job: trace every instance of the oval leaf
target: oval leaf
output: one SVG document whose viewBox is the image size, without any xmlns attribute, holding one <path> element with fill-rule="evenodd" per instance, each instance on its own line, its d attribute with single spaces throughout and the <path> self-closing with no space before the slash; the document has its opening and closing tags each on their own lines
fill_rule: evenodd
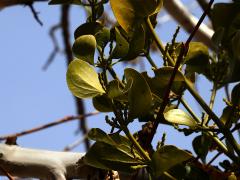
<svg viewBox="0 0 240 180">
<path fill-rule="evenodd" d="M 68 87 L 72 93 L 76 96 L 80 98 L 90 98 L 105 93 L 99 81 L 98 76 L 98 75 L 92 67 L 86 62 L 81 60 L 75 59 L 70 63 L 67 71 L 67 75 L 66 75 Z"/>
<path fill-rule="evenodd" d="M 102 30 L 103 26 L 100 23 L 96 22 L 89 22 L 85 23 L 81 25 L 75 30 L 74 34 L 74 38 L 76 39 L 81 36 L 84 35 L 94 35 L 98 33 L 98 32 Z"/>
<path fill-rule="evenodd" d="M 116 45 L 112 53 L 112 58 L 115 59 L 121 58 L 126 56 L 128 52 L 129 48 L 129 44 L 126 39 L 122 36 L 118 28 L 115 28 L 115 37 Z"/>
<path fill-rule="evenodd" d="M 231 95 L 231 99 L 233 106 L 239 106 L 240 104 L 240 83 L 238 83 L 233 89 Z"/>
<path fill-rule="evenodd" d="M 92 35 L 85 35 L 78 37 L 75 41 L 73 45 L 72 50 L 75 56 L 79 59 L 85 60 L 87 62 L 91 64 L 94 64 L 94 57 L 96 45 L 96 40 L 94 36 Z"/>
<path fill-rule="evenodd" d="M 129 109 L 129 118 L 132 119 L 143 116 L 146 114 L 151 107 L 152 103 L 152 97 L 150 88 L 148 85 L 148 84 L 144 78 L 140 73 L 133 69 L 129 68 L 128 68 L 124 71 L 127 81 L 132 81 L 132 85 L 128 93 Z"/>
<path fill-rule="evenodd" d="M 109 99 L 105 94 L 103 95 L 94 97 L 92 100 L 94 108 L 99 111 L 102 112 L 111 112 L 113 111 L 112 107 L 112 103 L 111 99 Z"/>
<path fill-rule="evenodd" d="M 114 145 L 116 146 L 117 145 L 112 139 L 110 136 L 100 129 L 98 128 L 93 128 L 89 131 L 88 135 L 88 139 L 89 138 L 92 140 L 100 142 L 103 142 L 107 144 Z"/>
<path fill-rule="evenodd" d="M 166 171 L 174 166 L 187 160 L 193 157 L 192 156 L 192 155 L 187 152 L 183 150 L 181 150 L 174 146 L 170 145 L 167 145 L 160 148 L 160 149 L 153 153 L 151 165 L 152 171 L 153 169 L 153 174 L 156 178 L 160 176 L 165 171 Z"/>
<path fill-rule="evenodd" d="M 196 127 L 197 125 L 197 124 L 191 116 L 190 116 L 182 110 L 180 109 L 174 109 L 170 110 L 165 113 L 164 114 L 164 118 L 169 122 L 175 124 L 185 125 L 191 127 Z"/>
<path fill-rule="evenodd" d="M 125 152 L 117 148 L 116 147 L 116 146 L 101 142 L 96 142 L 89 150 L 85 156 L 84 159 L 84 163 L 88 164 L 87 165 L 102 169 L 111 170 L 115 170 L 124 172 L 129 173 L 133 172 L 135 170 L 134 165 L 135 167 L 139 165 L 144 165 L 143 161 L 140 160 L 134 157 L 134 155 Z"/>
<path fill-rule="evenodd" d="M 123 29 L 127 32 L 131 32 L 134 26 L 140 22 L 141 23 L 144 19 L 144 18 L 156 13 L 159 12 L 163 4 L 163 0 L 148 0 L 146 4 L 146 0 L 110 0 L 110 5 L 111 3 L 112 10 L 118 22 Z"/>
</svg>

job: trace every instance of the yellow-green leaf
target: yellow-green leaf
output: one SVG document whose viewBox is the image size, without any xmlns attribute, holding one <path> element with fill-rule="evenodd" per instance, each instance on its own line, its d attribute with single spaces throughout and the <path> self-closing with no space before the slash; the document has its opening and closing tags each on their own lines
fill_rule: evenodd
<svg viewBox="0 0 240 180">
<path fill-rule="evenodd" d="M 68 87 L 72 93 L 76 96 L 80 98 L 90 98 L 105 93 L 99 81 L 98 76 L 98 75 L 92 67 L 86 62 L 82 60 L 76 59 L 70 63 L 70 64 L 67 71 L 67 81 Z"/>
<path fill-rule="evenodd" d="M 150 88 L 148 85 L 148 84 L 142 75 L 143 74 L 141 74 L 135 70 L 130 68 L 128 68 L 124 71 L 127 81 L 132 83 L 132 85 L 128 93 L 129 109 L 129 118 L 132 119 L 143 116 L 146 114 L 151 107 L 152 103 L 152 96 Z"/>
<path fill-rule="evenodd" d="M 140 23 L 147 17 L 160 11 L 161 8 L 163 4 L 163 0 L 147 0 L 149 1 L 143 0 L 110 0 L 110 5 L 111 3 L 112 10 L 117 20 L 120 25 L 126 32 L 130 32 L 132 31 L 134 26 Z"/>
<path fill-rule="evenodd" d="M 197 124 L 192 117 L 182 110 L 180 109 L 173 109 L 171 110 L 170 110 L 165 113 L 164 114 L 164 118 L 169 122 L 175 124 L 185 125 L 191 127 L 196 127 L 197 125 Z"/>
<path fill-rule="evenodd" d="M 95 50 L 97 43 L 96 45 L 96 40 L 94 36 L 92 35 L 81 35 L 83 36 L 78 37 L 75 41 L 73 45 L 72 50 L 75 56 L 79 59 L 81 59 L 91 64 L 94 64 L 94 58 Z"/>
</svg>

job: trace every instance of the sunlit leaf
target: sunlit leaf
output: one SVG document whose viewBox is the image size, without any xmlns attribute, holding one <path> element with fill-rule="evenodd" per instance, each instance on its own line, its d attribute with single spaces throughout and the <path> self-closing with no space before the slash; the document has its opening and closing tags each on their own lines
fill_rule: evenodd
<svg viewBox="0 0 240 180">
<path fill-rule="evenodd" d="M 163 0 L 148 0 L 147 4 L 145 0 L 110 0 L 110 5 L 111 3 L 112 10 L 117 20 L 120 25 L 126 32 L 130 32 L 132 31 L 134 26 L 141 24 L 145 18 L 155 13 L 159 12 L 163 4 Z"/>
<path fill-rule="evenodd" d="M 163 172 L 168 170 L 172 167 L 189 159 L 192 158 L 192 155 L 185 151 L 181 150 L 174 146 L 170 145 L 167 145 L 160 148 L 160 149 L 153 153 L 151 165 L 152 170 L 155 177 L 156 178 L 160 176 Z"/>
<path fill-rule="evenodd" d="M 92 67 L 86 62 L 82 60 L 76 59 L 70 63 L 70 64 L 67 71 L 67 81 L 68 87 L 72 93 L 76 96 L 80 98 L 89 98 L 94 97 L 98 95 L 104 94 L 105 92 L 102 87 L 99 81 L 98 76 L 98 75 Z"/>
<path fill-rule="evenodd" d="M 94 57 L 96 45 L 96 40 L 94 36 L 92 35 L 83 35 L 79 37 L 75 40 L 75 41 L 73 45 L 72 50 L 75 56 L 79 59 L 81 59 L 91 64 L 94 64 Z"/>
<path fill-rule="evenodd" d="M 128 93 L 129 109 L 129 118 L 132 119 L 139 117 L 144 116 L 151 107 L 152 102 L 152 98 L 151 91 L 146 81 L 142 75 L 134 69 L 128 68 L 124 71 L 127 81 L 132 81 L 132 85 Z"/>
<path fill-rule="evenodd" d="M 185 125 L 191 127 L 196 127 L 197 125 L 197 124 L 192 117 L 182 110 L 180 109 L 173 109 L 171 110 L 170 110 L 165 113 L 164 114 L 164 118 L 169 122 L 174 124 Z"/>
</svg>

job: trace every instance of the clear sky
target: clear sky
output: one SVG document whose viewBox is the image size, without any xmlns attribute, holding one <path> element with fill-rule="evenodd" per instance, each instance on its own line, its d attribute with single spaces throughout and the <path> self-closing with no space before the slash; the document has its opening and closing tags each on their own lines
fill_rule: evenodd
<svg viewBox="0 0 240 180">
<path fill-rule="evenodd" d="M 28 7 L 19 6 L 3 9 L 0 13 L 0 57 L 1 61 L 0 72 L 0 123 L 0 135 L 17 132 L 37 126 L 63 117 L 67 115 L 75 115 L 75 111 L 74 102 L 71 94 L 67 87 L 65 79 L 66 67 L 66 63 L 63 55 L 58 55 L 46 71 L 42 71 L 42 67 L 53 49 L 53 45 L 48 34 L 51 27 L 59 22 L 59 6 L 49 6 L 45 3 L 35 4 L 36 10 L 40 12 L 39 16 L 44 25 L 41 27 L 34 19 Z M 81 133 L 75 134 L 78 125 L 77 121 L 61 125 L 29 135 L 18 138 L 19 145 L 26 147 L 49 149 L 50 150 L 62 150 L 66 145 L 70 144 L 81 137 Z M 191 140 L 193 136 L 187 137 L 183 136 L 171 127 L 160 125 L 159 132 L 155 138 L 155 142 L 160 139 L 163 132 L 167 132 L 167 144 L 173 144 L 182 148 L 191 149 Z M 176 28 L 176 24 L 171 20 L 158 27 L 158 31 L 160 36 L 165 42 L 169 41 Z M 72 35 L 75 28 L 83 22 L 85 14 L 81 8 L 75 6 L 72 10 L 71 15 L 71 25 Z M 89 127 L 98 127 L 108 131 L 110 128 L 105 124 L 104 115 L 99 115 L 88 118 Z M 200 78 L 198 85 L 204 98 L 208 103 L 211 86 L 207 81 Z M 220 90 L 217 96 L 215 110 L 219 116 L 223 106 L 222 99 L 223 91 Z M 186 97 L 190 105 L 192 105 L 195 111 L 201 116 L 199 108 L 186 92 Z M 86 111 L 90 112 L 94 111 L 90 100 L 85 100 Z M 186 34 L 182 31 L 178 40 L 186 40 Z M 134 123 L 130 128 L 136 130 L 140 128 L 140 124 Z M 60 31 L 57 32 L 59 44 L 62 45 L 62 41 Z M 153 58 L 161 64 L 161 57 L 157 55 Z M 84 151 L 83 144 L 74 151 Z M 120 67 L 117 71 L 123 71 Z M 184 0 L 185 3 L 192 2 Z M 197 15 L 201 11 L 196 11 Z"/>
</svg>

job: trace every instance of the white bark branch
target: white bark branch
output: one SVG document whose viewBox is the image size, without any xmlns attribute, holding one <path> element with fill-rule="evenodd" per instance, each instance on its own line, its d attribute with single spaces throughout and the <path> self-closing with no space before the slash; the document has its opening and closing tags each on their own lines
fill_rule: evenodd
<svg viewBox="0 0 240 180">
<path fill-rule="evenodd" d="M 164 1 L 164 6 L 165 8 L 172 17 L 189 33 L 191 33 L 198 21 L 198 18 L 197 18 L 191 14 L 188 10 L 182 3 L 180 0 L 168 0 Z M 213 48 L 213 45 L 211 41 L 211 38 L 214 32 L 213 30 L 204 24 L 201 24 L 201 25 L 195 36 L 196 39 L 202 42 L 206 45 L 212 48 Z"/>
<path fill-rule="evenodd" d="M 82 160 L 81 160 L 85 153 L 62 152 L 58 152 L 42 150 L 23 148 L 13 145 L 0 144 L 0 165 L 9 173 L 14 176 L 23 177 L 28 177 L 41 179 L 46 180 L 65 180 L 69 178 L 87 178 L 90 174 L 92 178 L 95 172 L 95 176 L 97 170 L 84 164 Z M 4 173 L 0 171 L 0 175 L 4 175 Z"/>
</svg>

